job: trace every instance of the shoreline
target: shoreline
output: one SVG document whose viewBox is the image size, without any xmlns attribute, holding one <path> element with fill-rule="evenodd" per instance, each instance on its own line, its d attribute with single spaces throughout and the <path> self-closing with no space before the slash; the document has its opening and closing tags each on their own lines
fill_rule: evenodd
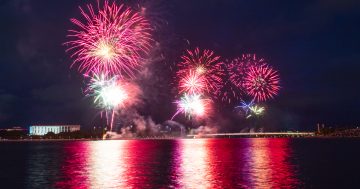
<svg viewBox="0 0 360 189">
<path fill-rule="evenodd" d="M 99 139 L 101 138 L 93 139 L 89 138 L 77 139 L 0 139 L 0 143 L 3 142 L 53 142 L 57 142 L 78 141 L 99 141 L 120 140 L 168 140 L 189 139 L 227 139 L 256 138 L 266 138 L 270 139 L 285 138 L 291 138 L 298 139 L 302 138 L 323 139 L 333 139 L 338 138 L 336 139 L 356 138 L 360 138 L 360 136 L 306 136 L 304 137 L 229 137 L 231 138 L 223 137 L 194 137 L 196 138 L 188 137 L 176 137 L 158 138 L 154 137 L 144 138 L 124 138 L 104 139 Z"/>
</svg>

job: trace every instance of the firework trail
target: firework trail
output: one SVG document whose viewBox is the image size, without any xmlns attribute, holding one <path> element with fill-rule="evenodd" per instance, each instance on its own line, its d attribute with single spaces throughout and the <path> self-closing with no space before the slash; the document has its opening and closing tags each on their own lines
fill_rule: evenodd
<svg viewBox="0 0 360 189">
<path fill-rule="evenodd" d="M 116 75 L 127 75 L 132 76 L 134 71 L 142 64 L 142 56 L 147 53 L 151 45 L 151 30 L 149 22 L 141 15 L 122 5 L 119 5 L 105 1 L 103 6 L 98 5 L 96 10 L 92 5 L 87 5 L 87 10 L 80 8 L 81 13 L 83 17 L 83 21 L 74 18 L 70 21 L 77 26 L 76 30 L 69 30 L 68 36 L 71 40 L 64 44 L 68 46 L 67 51 L 72 53 L 71 57 L 75 57 L 72 66 L 77 66 L 80 72 L 84 72 L 85 74 L 89 74 L 94 70 L 99 70 Z"/>
<path fill-rule="evenodd" d="M 220 91 L 219 95 L 219 100 L 221 100 L 223 102 L 230 104 L 233 102 L 237 102 L 240 98 L 241 100 L 243 96 L 239 94 L 243 94 L 243 92 L 229 80 L 228 81 L 228 77 L 225 77 L 224 80 L 224 82 L 222 86 L 219 91 Z"/>
<path fill-rule="evenodd" d="M 178 110 L 171 119 L 172 120 L 176 115 L 180 113 L 184 113 L 189 119 L 192 117 L 201 117 L 205 116 L 208 112 L 210 103 L 210 100 L 209 99 L 201 98 L 203 97 L 199 94 L 189 94 L 185 93 L 181 98 L 179 101 L 176 101 L 177 107 L 178 105 Z"/>
<path fill-rule="evenodd" d="M 262 65 L 260 66 L 251 66 L 248 73 L 247 74 L 244 79 L 244 85 L 248 94 L 258 101 L 265 101 L 277 95 L 280 88 L 279 84 L 280 82 L 279 76 L 277 72 L 268 66 L 266 65 Z"/>
<path fill-rule="evenodd" d="M 201 76 L 204 83 L 204 88 L 206 93 L 211 94 L 214 96 L 218 95 L 220 88 L 222 84 L 222 76 L 224 75 L 223 62 L 219 61 L 220 57 L 215 55 L 213 51 L 208 50 L 200 51 L 198 47 L 193 51 L 187 50 L 185 55 L 182 56 L 182 61 L 179 65 L 179 70 L 177 73 L 177 77 L 181 78 L 186 77 L 190 77 L 187 75 L 194 73 L 200 77 Z"/>
</svg>

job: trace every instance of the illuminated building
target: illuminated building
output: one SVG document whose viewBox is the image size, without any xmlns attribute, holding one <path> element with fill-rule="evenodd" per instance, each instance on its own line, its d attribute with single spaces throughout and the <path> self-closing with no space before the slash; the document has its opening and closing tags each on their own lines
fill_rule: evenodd
<svg viewBox="0 0 360 189">
<path fill-rule="evenodd" d="M 50 132 L 52 132 L 56 134 L 58 134 L 62 132 L 70 132 L 79 131 L 80 129 L 80 125 L 35 125 L 29 127 L 29 134 L 32 135 L 44 135 Z"/>
</svg>

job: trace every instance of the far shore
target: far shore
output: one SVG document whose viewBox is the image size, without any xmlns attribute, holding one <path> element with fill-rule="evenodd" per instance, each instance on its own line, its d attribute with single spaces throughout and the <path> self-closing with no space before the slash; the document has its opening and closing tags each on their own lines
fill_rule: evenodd
<svg viewBox="0 0 360 189">
<path fill-rule="evenodd" d="M 302 137 L 233 137 L 229 138 L 225 137 L 195 137 L 197 138 L 189 137 L 158 137 L 138 138 L 118 138 L 108 139 L 92 138 L 72 139 L 0 139 L 0 142 L 56 142 L 77 141 L 94 141 L 115 140 L 159 140 L 188 139 L 229 139 L 250 138 L 306 138 L 323 139 L 344 138 L 360 138 L 360 136 L 306 136 Z"/>
</svg>

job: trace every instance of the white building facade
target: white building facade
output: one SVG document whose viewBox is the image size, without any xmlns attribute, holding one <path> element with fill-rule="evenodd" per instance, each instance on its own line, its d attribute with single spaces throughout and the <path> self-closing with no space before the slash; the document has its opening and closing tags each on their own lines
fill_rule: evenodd
<svg viewBox="0 0 360 189">
<path fill-rule="evenodd" d="M 80 125 L 35 125 L 29 127 L 29 134 L 32 135 L 44 135 L 50 132 L 52 132 L 56 134 L 58 134 L 62 132 L 70 132 L 79 131 L 80 129 Z"/>
</svg>

